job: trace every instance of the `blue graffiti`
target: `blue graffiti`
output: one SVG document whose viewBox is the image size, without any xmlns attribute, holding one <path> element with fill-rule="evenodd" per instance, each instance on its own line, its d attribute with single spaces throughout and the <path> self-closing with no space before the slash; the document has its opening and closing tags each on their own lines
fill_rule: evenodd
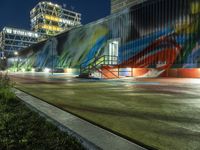
<svg viewBox="0 0 200 150">
<path fill-rule="evenodd" d="M 83 65 L 87 66 L 90 62 L 87 60 L 92 60 L 90 59 L 94 58 L 97 53 L 103 46 L 106 42 L 107 40 L 107 36 L 101 36 L 103 37 L 99 38 L 95 44 L 90 50 L 86 57 L 86 60 L 83 62 L 88 62 Z"/>
</svg>

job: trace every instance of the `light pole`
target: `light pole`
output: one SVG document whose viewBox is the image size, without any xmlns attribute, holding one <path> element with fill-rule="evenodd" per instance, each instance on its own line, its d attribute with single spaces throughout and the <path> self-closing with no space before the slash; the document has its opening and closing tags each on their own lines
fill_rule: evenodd
<svg viewBox="0 0 200 150">
<path fill-rule="evenodd" d="M 6 58 L 3 53 L 1 53 L 1 57 L 0 66 L 0 70 L 4 70 L 6 67 Z"/>
<path fill-rule="evenodd" d="M 14 53 L 16 59 L 17 56 L 17 73 L 18 71 L 18 52 L 16 50 Z"/>
<path fill-rule="evenodd" d="M 54 57 L 55 45 L 53 37 L 50 39 L 51 45 L 50 43 L 51 47 L 51 52 L 52 52 L 51 56 L 52 54 L 51 60 L 52 58 L 51 62 L 52 60 L 52 65 L 51 68 L 52 66 L 52 71 L 51 72 L 53 76 L 54 72 L 54 67 L 55 69 L 54 62 Z"/>
<path fill-rule="evenodd" d="M 51 42 L 52 52 L 52 74 L 53 76 L 54 68 L 54 50 L 53 45 L 54 47 L 53 42 L 53 40 L 51 38 Z"/>
</svg>

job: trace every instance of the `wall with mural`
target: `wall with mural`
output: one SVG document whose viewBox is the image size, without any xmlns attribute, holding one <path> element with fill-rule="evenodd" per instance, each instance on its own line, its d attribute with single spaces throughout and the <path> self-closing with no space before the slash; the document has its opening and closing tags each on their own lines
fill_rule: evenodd
<svg viewBox="0 0 200 150">
<path fill-rule="evenodd" d="M 108 54 L 109 45 L 109 41 L 115 39 L 119 40 L 119 54 L 118 65 L 114 65 L 112 69 L 119 68 L 133 68 L 140 71 L 139 76 L 169 76 L 170 74 L 174 75 L 173 68 L 177 73 L 177 69 L 187 72 L 200 67 L 200 0 L 155 0 L 153 1 L 148 1 L 144 3 L 125 10 L 121 12 L 89 24 L 84 26 L 73 29 L 65 33 L 59 35 L 46 41 L 30 47 L 20 53 L 20 61 L 18 65 L 22 68 L 42 68 L 54 66 L 60 68 L 79 68 L 82 63 L 87 61 L 88 63 L 93 58 Z M 133 70 L 130 75 L 134 75 Z M 144 67 L 143 71 L 140 70 Z"/>
</svg>

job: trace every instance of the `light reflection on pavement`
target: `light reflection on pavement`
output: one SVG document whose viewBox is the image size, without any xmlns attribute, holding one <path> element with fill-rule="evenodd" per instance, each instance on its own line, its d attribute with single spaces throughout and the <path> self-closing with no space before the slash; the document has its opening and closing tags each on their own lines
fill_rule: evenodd
<svg viewBox="0 0 200 150">
<path fill-rule="evenodd" d="M 154 78 L 150 79 L 134 78 L 115 79 L 115 80 L 80 79 L 64 74 L 59 74 L 29 73 L 11 73 L 9 74 L 18 87 L 49 102 L 61 108 L 74 113 L 80 116 L 123 135 L 151 146 L 161 149 L 200 149 L 200 90 L 200 79 L 168 78 Z"/>
</svg>

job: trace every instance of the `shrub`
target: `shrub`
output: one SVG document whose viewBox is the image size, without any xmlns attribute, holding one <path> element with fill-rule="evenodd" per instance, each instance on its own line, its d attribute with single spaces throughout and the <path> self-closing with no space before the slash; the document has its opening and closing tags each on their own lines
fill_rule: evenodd
<svg viewBox="0 0 200 150">
<path fill-rule="evenodd" d="M 66 149 L 71 150 L 75 150 L 84 149 L 80 143 L 74 138 L 70 136 L 66 133 L 62 132 L 56 127 L 47 121 L 36 113 L 32 111 L 24 104 L 17 99 L 11 90 L 13 85 L 8 76 L 0 74 L 0 79 L 0 150 L 24 150 L 28 149 L 43 150 L 64 150 Z"/>
<path fill-rule="evenodd" d="M 0 73 L 0 98 L 4 100 L 7 100 L 15 98 L 14 94 L 11 90 L 11 88 L 12 88 L 14 84 L 13 83 L 10 79 L 7 74 Z"/>
</svg>

